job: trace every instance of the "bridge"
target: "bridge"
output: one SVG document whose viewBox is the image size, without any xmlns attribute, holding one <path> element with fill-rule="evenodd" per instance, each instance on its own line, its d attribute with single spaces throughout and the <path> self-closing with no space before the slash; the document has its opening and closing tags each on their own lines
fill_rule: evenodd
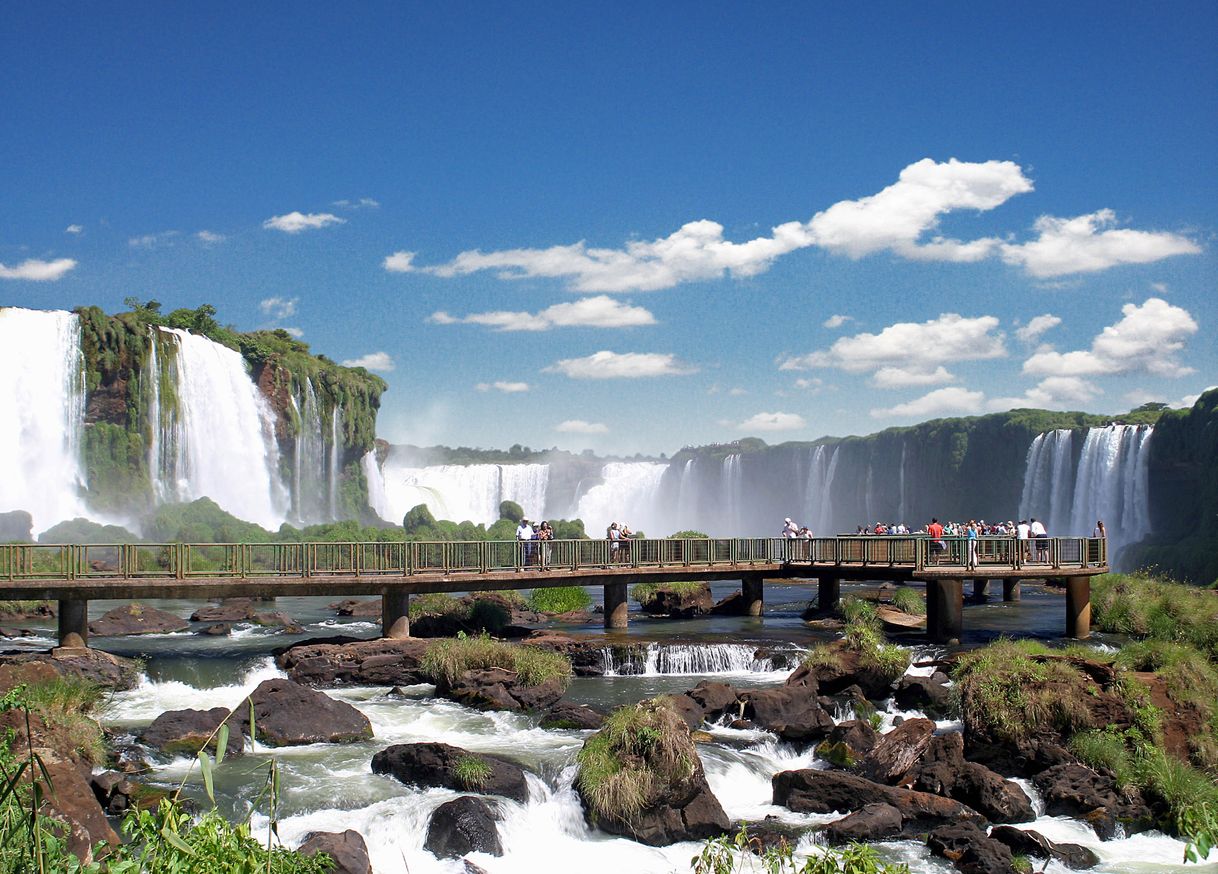
<svg viewBox="0 0 1218 874">
<path fill-rule="evenodd" d="M 631 584 L 740 579 L 746 613 L 762 615 L 764 579 L 816 580 L 818 607 L 828 611 L 838 604 L 841 581 L 925 582 L 927 591 L 927 634 L 933 642 L 958 640 L 962 629 L 964 583 L 972 579 L 975 595 L 984 593 L 990 581 L 1001 581 L 1004 600 L 1019 600 L 1021 579 L 1059 579 L 1066 587 L 1065 636 L 1083 639 L 1090 635 L 1090 577 L 1108 572 L 1107 541 L 1101 538 L 1045 538 L 1026 540 L 1005 537 L 955 538 L 933 541 L 924 535 L 904 536 L 881 535 L 814 538 L 724 538 L 530 541 L 55 544 L 0 544 L 0 600 L 57 600 L 60 645 L 88 645 L 88 601 L 96 599 L 129 599 L 381 595 L 382 631 L 386 637 L 409 637 L 409 601 L 414 594 L 571 586 L 604 586 L 604 627 L 617 630 L 627 627 L 627 591 Z"/>
</svg>

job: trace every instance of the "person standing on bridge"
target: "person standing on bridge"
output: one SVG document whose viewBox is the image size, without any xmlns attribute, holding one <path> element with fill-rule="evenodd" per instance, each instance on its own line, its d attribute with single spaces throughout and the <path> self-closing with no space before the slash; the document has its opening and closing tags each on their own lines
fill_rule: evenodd
<svg viewBox="0 0 1218 874">
<path fill-rule="evenodd" d="M 529 565 L 533 563 L 533 552 L 534 548 L 532 542 L 535 538 L 535 532 L 527 518 L 522 518 L 516 531 L 516 539 L 524 545 L 520 547 L 522 551 L 522 561 L 524 565 Z"/>
<path fill-rule="evenodd" d="M 966 528 L 967 546 L 967 568 L 971 570 L 976 569 L 978 562 L 978 548 L 979 528 L 978 523 L 974 520 L 970 520 Z"/>
<path fill-rule="evenodd" d="M 930 558 L 937 564 L 941 555 L 945 549 L 946 545 L 943 539 L 944 535 L 944 527 L 935 516 L 931 523 L 927 528 L 927 533 L 929 537 L 929 548 Z"/>
<path fill-rule="evenodd" d="M 1037 556 L 1037 561 L 1042 563 L 1046 561 L 1046 554 L 1049 546 L 1047 531 L 1043 523 L 1035 518 L 1031 518 L 1029 527 L 1031 539 L 1035 541 L 1035 545 Z"/>
<path fill-rule="evenodd" d="M 789 516 L 784 521 L 784 526 L 780 535 L 784 538 L 791 539 L 798 537 L 798 527 Z"/>
</svg>

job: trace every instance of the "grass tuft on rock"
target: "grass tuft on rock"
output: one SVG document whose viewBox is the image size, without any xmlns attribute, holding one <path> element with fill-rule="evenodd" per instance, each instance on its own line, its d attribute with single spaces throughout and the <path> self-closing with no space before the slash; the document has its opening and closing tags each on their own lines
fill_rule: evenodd
<svg viewBox="0 0 1218 874">
<path fill-rule="evenodd" d="M 602 729 L 586 741 L 577 758 L 579 768 L 576 784 L 594 818 L 627 824 L 650 803 L 657 789 L 690 777 L 695 773 L 697 757 L 689 729 L 667 697 L 662 696 L 617 709 L 606 720 Z"/>
<path fill-rule="evenodd" d="M 927 611 L 926 603 L 923 597 L 914 589 L 905 587 L 899 587 L 892 593 L 892 605 L 897 609 L 909 615 L 925 615 Z"/>
<path fill-rule="evenodd" d="M 842 642 L 813 648 L 804 656 L 803 665 L 809 668 L 830 667 L 841 663 L 842 648 L 859 653 L 861 665 L 877 671 L 892 681 L 897 680 L 909 668 L 910 653 L 900 646 L 886 643 L 881 624 L 875 605 L 868 601 L 852 597 L 846 597 L 839 602 L 839 610 L 845 622 Z"/>
<path fill-rule="evenodd" d="M 630 590 L 630 598 L 641 605 L 645 605 L 651 602 L 659 592 L 664 591 L 679 595 L 695 594 L 708 589 L 707 583 L 700 581 L 675 581 L 662 583 L 639 583 L 632 586 Z"/>
<path fill-rule="evenodd" d="M 1093 625 L 1105 632 L 1126 634 L 1156 640 L 1190 644 L 1205 653 L 1211 661 L 1218 660 L 1218 593 L 1211 589 L 1203 589 L 1144 573 L 1129 574 L 1108 574 L 1095 578 L 1092 584 L 1091 595 Z"/>
<path fill-rule="evenodd" d="M 107 754 L 103 730 L 93 714 L 103 697 L 103 690 L 97 685 L 76 677 L 61 677 L 27 685 L 19 697 L 30 711 L 39 715 L 47 725 L 61 738 L 64 745 L 90 763 L 96 765 L 105 762 Z"/>
<path fill-rule="evenodd" d="M 528 600 L 528 608 L 538 612 L 552 614 L 558 614 L 586 610 L 592 605 L 592 598 L 584 588 L 579 586 L 563 586 L 561 587 L 541 588 L 533 590 Z"/>
<path fill-rule="evenodd" d="M 493 639 L 486 634 L 437 640 L 428 649 L 420 661 L 420 671 L 437 684 L 452 685 L 466 671 L 499 667 L 517 673 L 521 683 L 527 686 L 536 686 L 556 679 L 564 689 L 572 677 L 572 665 L 565 655 L 530 646 L 522 646 Z"/>
<path fill-rule="evenodd" d="M 492 773 L 492 768 L 486 761 L 479 757 L 471 755 L 458 757 L 453 769 L 454 778 L 467 790 L 480 790 L 485 787 Z"/>
</svg>

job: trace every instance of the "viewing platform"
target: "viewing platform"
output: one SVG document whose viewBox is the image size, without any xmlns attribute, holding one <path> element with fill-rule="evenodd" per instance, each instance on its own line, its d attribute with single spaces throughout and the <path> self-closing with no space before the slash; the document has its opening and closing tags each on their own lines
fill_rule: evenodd
<svg viewBox="0 0 1218 874">
<path fill-rule="evenodd" d="M 92 544 L 0 544 L 0 600 L 58 600 L 60 643 L 87 643 L 87 601 L 98 599 L 126 599 L 381 595 L 383 633 L 389 638 L 409 635 L 409 598 L 415 594 L 572 586 L 604 586 L 604 627 L 626 628 L 628 586 L 638 583 L 740 579 L 748 614 L 762 614 L 764 579 L 816 580 L 818 606 L 825 611 L 837 605 L 842 581 L 926 582 L 928 603 L 927 634 L 936 643 L 958 639 L 962 628 L 963 582 L 971 578 L 978 594 L 993 580 L 1003 582 L 1004 600 L 1018 600 L 1020 579 L 1062 579 L 1066 588 L 1066 636 L 1085 639 L 1090 633 L 1090 577 L 1108 572 L 1107 541 L 1101 538 L 1047 538 L 1026 540 L 1004 537 L 977 538 L 972 558 L 966 538 L 949 538 L 936 542 L 923 535 L 844 536 L 808 539 L 744 538 L 518 541 Z"/>
</svg>

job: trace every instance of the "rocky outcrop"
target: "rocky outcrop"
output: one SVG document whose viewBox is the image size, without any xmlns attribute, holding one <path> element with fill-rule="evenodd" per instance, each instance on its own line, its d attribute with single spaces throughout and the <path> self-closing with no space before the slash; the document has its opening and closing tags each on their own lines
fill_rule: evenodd
<svg viewBox="0 0 1218 874">
<path fill-rule="evenodd" d="M 415 638 L 363 640 L 340 638 L 300 643 L 277 653 L 277 662 L 293 681 L 309 686 L 320 687 L 350 685 L 401 686 L 415 685 L 426 681 L 419 671 L 419 662 L 430 643 Z"/>
<path fill-rule="evenodd" d="M 1010 874 L 1015 870 L 1013 854 L 1006 845 L 989 837 L 983 829 L 973 822 L 959 822 L 938 827 L 927 836 L 927 846 L 933 854 L 949 860 L 963 874 Z"/>
<path fill-rule="evenodd" d="M 301 855 L 310 857 L 324 852 L 332 861 L 328 874 L 373 874 L 366 842 L 360 833 L 349 829 L 340 833 L 319 832 L 308 834 L 298 851 Z"/>
<path fill-rule="evenodd" d="M 1081 845 L 1072 843 L 1055 843 L 1034 830 L 1024 830 L 1006 825 L 999 825 L 990 830 L 990 837 L 1006 845 L 1014 855 L 1058 861 L 1074 870 L 1086 870 L 1099 864 L 1100 859 L 1093 851 Z"/>
<path fill-rule="evenodd" d="M 897 836 L 903 831 L 904 822 L 900 809 L 883 802 L 874 802 L 847 816 L 828 825 L 824 830 L 825 837 L 832 845 L 853 842 L 874 842 Z"/>
<path fill-rule="evenodd" d="M 279 627 L 282 633 L 291 634 L 299 634 L 304 633 L 303 627 L 284 612 L 278 611 L 255 612 L 250 615 L 250 621 L 259 626 L 266 627 Z"/>
<path fill-rule="evenodd" d="M 97 637 L 163 633 L 171 633 L 187 630 L 190 626 L 188 621 L 174 614 L 138 603 L 131 603 L 110 610 L 89 624 L 89 633 Z"/>
<path fill-rule="evenodd" d="M 126 775 L 115 771 L 104 771 L 92 776 L 90 782 L 95 796 L 106 813 L 111 816 L 120 817 L 133 808 L 145 809 L 156 806 L 168 794 L 163 790 L 147 786 L 129 779 Z"/>
<path fill-rule="evenodd" d="M 478 709 L 520 711 L 541 711 L 550 707 L 560 699 L 565 691 L 564 685 L 559 679 L 552 679 L 537 685 L 530 686 L 522 684 L 517 673 L 503 668 L 494 667 L 486 669 L 469 670 L 464 672 L 451 684 L 437 683 L 437 693 L 458 703 Z"/>
<path fill-rule="evenodd" d="M 1116 836 L 1118 824 L 1128 833 L 1145 830 L 1151 826 L 1149 811 L 1140 796 L 1120 790 L 1111 777 L 1101 774 L 1082 764 L 1066 763 L 1047 769 L 1033 778 L 1034 784 L 1040 793 L 1045 806 L 1045 814 L 1052 816 L 1067 816 L 1081 820 L 1091 826 L 1101 839 L 1107 840 Z"/>
<path fill-rule="evenodd" d="M 606 715 L 586 705 L 580 705 L 567 701 L 560 700 L 550 707 L 543 715 L 540 722 L 540 728 L 554 729 L 596 730 L 602 727 Z"/>
<path fill-rule="evenodd" d="M 821 695 L 836 696 L 852 686 L 858 686 L 868 700 L 884 700 L 892 693 L 893 679 L 881 670 L 868 664 L 860 653 L 844 645 L 839 641 L 826 647 L 833 657 L 814 665 L 803 664 L 794 671 L 786 681 L 787 686 L 815 685 Z"/>
<path fill-rule="evenodd" d="M 462 796 L 439 806 L 433 813 L 429 822 L 424 848 L 440 858 L 459 858 L 471 852 L 480 852 L 495 856 L 501 856 L 503 851 L 496 824 L 498 817 L 498 807 L 482 799 L 469 796 Z"/>
<path fill-rule="evenodd" d="M 918 710 L 935 717 L 946 715 L 950 706 L 950 689 L 948 685 L 949 679 L 946 674 L 937 671 L 931 676 L 905 675 L 899 679 L 893 695 L 896 705 L 903 710 Z"/>
<path fill-rule="evenodd" d="M 206 745 L 209 751 L 214 754 L 216 750 L 216 740 L 213 736 L 222 722 L 230 716 L 228 708 L 218 707 L 207 710 L 184 710 L 168 711 L 158 716 L 138 737 L 139 742 L 168 755 L 194 755 Z M 230 730 L 224 753 L 229 756 L 240 755 L 243 747 L 241 731 L 234 726 Z"/>
<path fill-rule="evenodd" d="M 528 800 L 528 789 L 524 771 L 519 766 L 498 757 L 475 753 L 443 743 L 429 742 L 393 745 L 375 755 L 372 760 L 373 773 L 391 775 L 404 784 L 427 787 L 438 786 L 458 791 L 500 796 L 523 803 Z"/>
<path fill-rule="evenodd" d="M 641 602 L 640 606 L 649 616 L 664 616 L 675 619 L 686 619 L 710 613 L 714 603 L 711 594 L 709 584 L 702 583 L 695 585 L 684 585 L 674 588 L 659 583 Z"/>
<path fill-rule="evenodd" d="M 373 736 L 372 727 L 367 717 L 350 705 L 286 679 L 270 679 L 260 684 L 249 697 L 236 708 L 237 715 L 241 717 L 240 732 L 250 736 L 250 707 L 253 707 L 256 738 L 259 742 L 273 747 L 325 743 L 345 743 L 366 740 Z"/>
<path fill-rule="evenodd" d="M 804 685 L 757 690 L 749 690 L 741 693 L 740 698 L 744 705 L 743 716 L 759 727 L 771 731 L 784 740 L 800 742 L 809 742 L 819 740 L 827 736 L 834 726 L 834 721 L 818 700 L 815 686 Z"/>
<path fill-rule="evenodd" d="M 120 691 L 132 689 L 138 684 L 140 675 L 137 665 L 133 660 L 113 655 L 99 650 L 83 647 L 58 647 L 47 653 L 13 653 L 0 657 L 0 692 L 5 692 L 19 684 L 45 681 L 59 676 L 83 680 L 107 690 Z"/>
<path fill-rule="evenodd" d="M 950 733 L 933 739 L 913 776 L 912 788 L 945 796 L 967 805 L 995 823 L 1029 822 L 1036 817 L 1030 800 L 1020 787 L 980 764 L 966 761 L 964 757 L 963 737 L 958 733 Z"/>
<path fill-rule="evenodd" d="M 231 598 L 222 600 L 219 604 L 197 609 L 189 618 L 194 622 L 226 622 L 231 623 L 248 621 L 256 608 L 253 598 Z"/>
<path fill-rule="evenodd" d="M 740 700 L 740 692 L 728 684 L 714 681 L 703 681 L 684 694 L 699 706 L 702 712 L 702 718 L 706 721 L 714 722 L 726 715 L 741 716 L 743 709 Z"/>
<path fill-rule="evenodd" d="M 858 765 L 858 773 L 869 780 L 892 785 L 902 782 L 904 777 L 923 756 L 930 744 L 935 730 L 935 724 L 929 720 L 919 718 L 906 720 L 887 734 L 882 735 Z"/>
</svg>

